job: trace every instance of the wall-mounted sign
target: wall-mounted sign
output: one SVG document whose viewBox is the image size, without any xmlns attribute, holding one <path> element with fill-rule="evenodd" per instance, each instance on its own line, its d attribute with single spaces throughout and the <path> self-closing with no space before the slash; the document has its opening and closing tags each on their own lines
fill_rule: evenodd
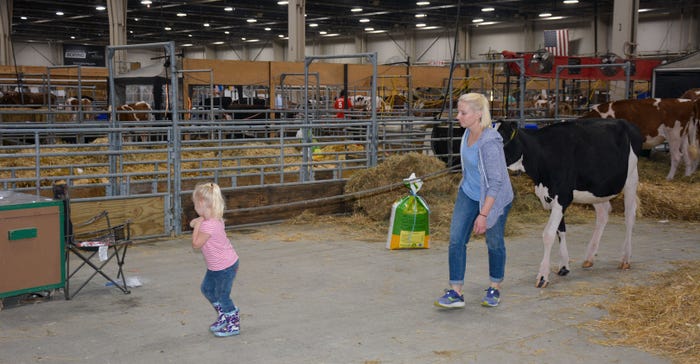
<svg viewBox="0 0 700 364">
<path fill-rule="evenodd" d="M 105 67 L 105 46 L 75 45 L 64 44 L 63 49 L 64 61 L 64 65 L 73 65 L 90 66 Z"/>
</svg>

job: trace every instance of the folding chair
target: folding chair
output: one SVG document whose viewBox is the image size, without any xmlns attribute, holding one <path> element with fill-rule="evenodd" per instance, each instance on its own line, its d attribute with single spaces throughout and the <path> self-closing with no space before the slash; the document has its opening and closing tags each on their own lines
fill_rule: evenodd
<svg viewBox="0 0 700 364">
<path fill-rule="evenodd" d="M 109 283 L 126 294 L 130 294 L 123 271 L 127 249 L 132 243 L 130 236 L 130 221 L 112 227 L 107 210 L 103 211 L 83 223 L 75 225 L 75 232 L 70 217 L 70 206 L 67 185 L 54 185 L 54 197 L 64 201 L 66 241 L 66 271 L 67 275 L 64 288 L 65 298 L 69 300 L 79 293 L 91 280 L 99 274 Z M 107 271 L 108 265 L 112 261 L 116 262 L 116 278 L 112 278 Z M 71 255 L 79 258 L 79 264 L 71 270 Z M 75 275 L 84 268 L 92 271 L 86 279 L 83 275 Z M 78 279 L 82 280 L 78 288 L 71 291 L 71 283 Z"/>
</svg>

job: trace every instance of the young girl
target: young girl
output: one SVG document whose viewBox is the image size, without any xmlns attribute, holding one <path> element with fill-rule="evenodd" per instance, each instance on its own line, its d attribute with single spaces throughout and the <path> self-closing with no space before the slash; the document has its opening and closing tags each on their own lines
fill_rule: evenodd
<svg viewBox="0 0 700 364">
<path fill-rule="evenodd" d="M 232 285 L 238 269 L 238 256 L 226 234 L 223 216 L 225 203 L 219 186 L 214 183 L 204 183 L 196 186 L 192 196 L 196 212 L 200 216 L 190 221 L 190 226 L 194 229 L 192 235 L 192 245 L 194 249 L 201 249 L 207 266 L 207 270 L 201 285 L 201 292 L 213 306 L 218 314 L 218 319 L 209 327 L 215 336 L 222 337 L 238 335 L 240 330 L 239 319 L 239 310 L 234 304 L 230 296 Z"/>
</svg>

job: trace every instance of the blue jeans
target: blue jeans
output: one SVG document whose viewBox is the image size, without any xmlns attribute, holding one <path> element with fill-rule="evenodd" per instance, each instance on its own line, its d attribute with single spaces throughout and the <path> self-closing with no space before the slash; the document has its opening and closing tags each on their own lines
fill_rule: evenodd
<svg viewBox="0 0 700 364">
<path fill-rule="evenodd" d="M 202 282 L 200 289 L 205 298 L 212 304 L 217 303 L 221 305 L 222 312 L 229 313 L 235 311 L 236 307 L 233 302 L 230 296 L 232 285 L 238 269 L 239 261 L 236 261 L 233 265 L 220 271 L 214 271 L 207 269 L 206 273 Z"/>
<path fill-rule="evenodd" d="M 474 223 L 479 213 L 479 202 L 469 199 L 460 187 L 453 212 L 450 230 L 449 257 L 449 284 L 464 285 L 467 257 L 467 244 L 472 233 Z M 498 283 L 502 282 L 504 278 L 506 258 L 506 252 L 504 238 L 505 225 L 509 211 L 513 203 L 506 205 L 503 213 L 498 219 L 494 226 L 486 230 L 485 237 L 489 260 L 489 274 L 491 282 Z"/>
</svg>

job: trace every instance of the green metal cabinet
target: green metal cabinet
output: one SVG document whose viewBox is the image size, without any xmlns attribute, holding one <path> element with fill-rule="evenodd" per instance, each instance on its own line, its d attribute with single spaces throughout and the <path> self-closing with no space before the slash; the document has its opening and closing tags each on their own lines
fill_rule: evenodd
<svg viewBox="0 0 700 364">
<path fill-rule="evenodd" d="M 62 201 L 49 199 L 11 191 L 0 191 L 0 298 L 12 296 L 44 290 L 63 288 L 65 284 L 64 211 Z"/>
</svg>

